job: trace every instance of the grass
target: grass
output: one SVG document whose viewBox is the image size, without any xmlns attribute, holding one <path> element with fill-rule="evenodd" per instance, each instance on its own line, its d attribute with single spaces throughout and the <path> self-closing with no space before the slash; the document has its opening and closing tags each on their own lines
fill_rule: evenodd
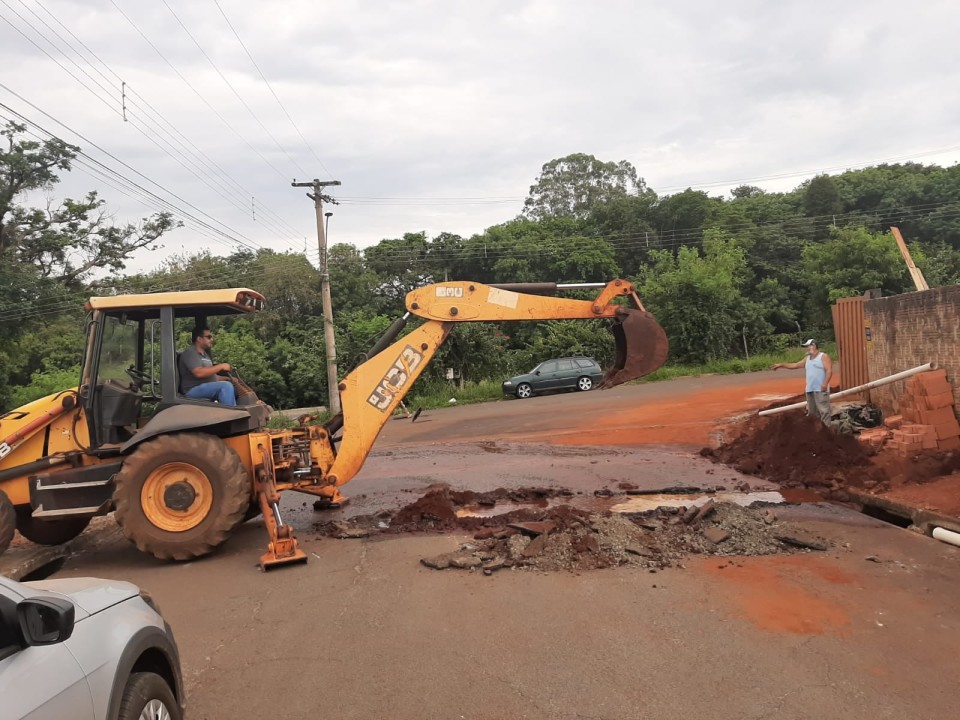
<svg viewBox="0 0 960 720">
<path fill-rule="evenodd" d="M 706 375 L 739 374 L 767 370 L 775 363 L 796 362 L 805 355 L 801 347 L 779 353 L 755 355 L 748 359 L 735 359 L 719 360 L 700 365 L 667 365 L 648 375 L 629 384 L 663 381 L 681 377 L 694 377 Z M 501 380 L 485 380 L 478 382 L 467 382 L 462 389 L 444 381 L 434 381 L 408 398 L 405 402 L 412 412 L 418 408 L 433 409 L 451 406 L 450 399 L 455 398 L 457 404 L 473 404 L 504 399 Z M 832 357 L 836 356 L 835 343 L 825 343 L 823 350 Z"/>
<path fill-rule="evenodd" d="M 653 382 L 681 377 L 697 376 L 719 374 L 737 374 L 767 370 L 775 363 L 796 362 L 804 357 L 804 353 L 799 348 L 779 353 L 755 355 L 748 359 L 738 358 L 714 361 L 701 365 L 666 365 L 649 375 L 632 382 L 634 383 Z M 834 343 L 825 343 L 823 350 L 831 357 L 835 357 L 836 351 Z"/>
<path fill-rule="evenodd" d="M 502 390 L 502 380 L 485 380 L 478 382 L 466 382 L 463 388 L 444 382 L 432 382 L 405 401 L 406 405 L 414 412 L 417 408 L 434 409 L 451 405 L 450 398 L 456 398 L 456 404 L 471 404 L 498 400 L 504 397 Z"/>
</svg>

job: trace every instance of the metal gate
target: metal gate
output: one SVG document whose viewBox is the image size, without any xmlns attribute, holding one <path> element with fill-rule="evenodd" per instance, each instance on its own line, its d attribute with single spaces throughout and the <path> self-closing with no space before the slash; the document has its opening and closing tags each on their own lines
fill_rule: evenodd
<svg viewBox="0 0 960 720">
<path fill-rule="evenodd" d="M 841 366 L 841 389 L 848 389 L 869 382 L 866 349 L 866 333 L 864 319 L 864 296 L 839 299 L 832 307 L 832 314 L 835 334 Z"/>
</svg>

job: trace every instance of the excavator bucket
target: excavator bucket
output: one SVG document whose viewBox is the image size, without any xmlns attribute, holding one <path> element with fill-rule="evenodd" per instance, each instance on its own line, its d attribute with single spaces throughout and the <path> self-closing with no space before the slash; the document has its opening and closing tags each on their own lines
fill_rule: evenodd
<svg viewBox="0 0 960 720">
<path fill-rule="evenodd" d="M 663 329 L 650 312 L 637 309 L 623 308 L 617 310 L 617 319 L 611 329 L 615 337 L 616 347 L 616 355 L 614 364 L 606 374 L 599 385 L 600 388 L 611 388 L 634 379 L 650 374 L 661 367 L 666 361 L 669 347 L 668 340 Z"/>
</svg>

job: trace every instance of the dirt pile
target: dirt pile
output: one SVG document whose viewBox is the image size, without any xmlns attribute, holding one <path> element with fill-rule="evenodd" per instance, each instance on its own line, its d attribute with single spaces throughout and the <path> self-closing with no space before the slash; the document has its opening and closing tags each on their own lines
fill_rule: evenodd
<svg viewBox="0 0 960 720">
<path fill-rule="evenodd" d="M 547 498 L 565 493 L 536 488 L 480 494 L 455 492 L 444 486 L 433 486 L 423 497 L 393 513 L 353 518 L 349 523 L 330 523 L 320 529 L 326 535 L 343 538 L 385 533 L 461 530 L 473 533 L 473 540 L 462 545 L 457 551 L 421 560 L 424 565 L 436 569 L 458 568 L 492 573 L 505 568 L 579 571 L 625 565 L 642 567 L 653 571 L 681 564 L 691 554 L 734 555 L 761 555 L 796 551 L 801 548 L 824 550 L 827 543 L 776 519 L 775 511 L 767 508 L 746 508 L 730 503 L 713 503 L 686 508 L 664 507 L 640 514 L 628 514 L 588 512 L 565 504 L 548 505 Z M 547 507 L 530 507 L 485 517 L 463 516 L 462 505 L 474 507 L 481 501 L 496 504 L 498 493 L 541 502 Z"/>
<path fill-rule="evenodd" d="M 815 419 L 797 413 L 753 418 L 744 423 L 735 439 L 715 449 L 705 447 L 699 454 L 716 462 L 725 464 L 745 474 L 759 476 L 778 483 L 783 487 L 812 489 L 825 498 L 843 502 L 852 500 L 848 488 L 879 495 L 906 485 L 926 484 L 960 470 L 960 452 L 933 450 L 919 450 L 904 458 L 886 448 L 878 451 L 850 435 L 838 434 Z"/>
<path fill-rule="evenodd" d="M 803 487 L 816 490 L 827 497 L 842 501 L 850 499 L 844 488 L 856 487 L 881 491 L 889 487 L 889 477 L 885 469 L 871 461 L 874 452 L 852 436 L 839 434 L 826 427 L 818 420 L 799 413 L 786 413 L 778 415 L 753 418 L 746 423 L 737 438 L 715 449 L 705 447 L 700 454 L 714 461 L 728 465 L 745 474 L 759 476 L 787 487 Z"/>
</svg>

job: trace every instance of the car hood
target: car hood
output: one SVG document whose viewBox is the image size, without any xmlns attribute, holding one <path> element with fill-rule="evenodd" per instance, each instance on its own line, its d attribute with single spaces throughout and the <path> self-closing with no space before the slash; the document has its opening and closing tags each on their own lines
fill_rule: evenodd
<svg viewBox="0 0 960 720">
<path fill-rule="evenodd" d="M 528 374 L 519 375 L 508 379 L 506 382 L 510 382 L 514 384 L 518 384 L 524 382 L 528 383 L 532 381 L 539 376 L 535 375 L 532 373 L 526 373 Z"/>
<path fill-rule="evenodd" d="M 93 578 L 66 578 L 23 583 L 29 587 L 61 595 L 70 601 L 87 615 L 92 615 L 140 594 L 139 588 L 131 583 Z M 78 612 L 77 619 L 81 619 Z"/>
</svg>

